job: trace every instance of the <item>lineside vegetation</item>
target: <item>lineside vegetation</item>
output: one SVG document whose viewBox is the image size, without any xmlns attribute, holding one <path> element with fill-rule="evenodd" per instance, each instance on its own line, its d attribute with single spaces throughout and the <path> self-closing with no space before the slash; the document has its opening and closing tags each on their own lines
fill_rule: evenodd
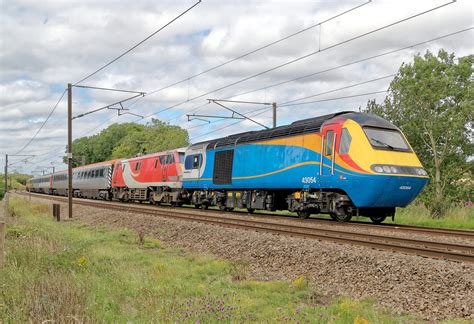
<svg viewBox="0 0 474 324">
<path fill-rule="evenodd" d="M 50 216 L 49 206 L 16 198 L 11 198 L 11 211 L 15 216 L 11 219 L 7 231 L 7 251 L 6 267 L 0 270 L 0 321 L 5 322 L 41 322 L 47 320 L 62 322 L 168 322 L 183 321 L 197 323 L 222 321 L 231 322 L 279 322 L 283 321 L 347 323 L 402 323 L 409 317 L 394 317 L 376 308 L 371 301 L 356 301 L 346 298 L 337 298 L 328 303 L 310 288 L 304 277 L 297 277 L 293 283 L 255 281 L 246 279 L 245 266 L 216 259 L 209 256 L 187 254 L 177 249 L 168 247 L 158 240 L 148 237 L 140 240 L 137 234 L 127 230 L 113 230 L 87 227 L 78 221 L 54 222 Z"/>
<path fill-rule="evenodd" d="M 436 55 L 428 51 L 423 56 L 419 54 L 414 57 L 413 63 L 404 63 L 390 85 L 387 96 L 383 102 L 377 104 L 375 100 L 368 101 L 366 112 L 376 114 L 392 122 L 399 127 L 407 137 L 432 179 L 420 197 L 430 211 L 432 218 L 443 218 L 455 204 L 471 203 L 474 195 L 474 183 L 473 179 L 474 167 L 474 126 L 473 122 L 474 102 L 474 55 L 456 58 L 454 52 L 450 54 L 441 49 Z"/>
</svg>

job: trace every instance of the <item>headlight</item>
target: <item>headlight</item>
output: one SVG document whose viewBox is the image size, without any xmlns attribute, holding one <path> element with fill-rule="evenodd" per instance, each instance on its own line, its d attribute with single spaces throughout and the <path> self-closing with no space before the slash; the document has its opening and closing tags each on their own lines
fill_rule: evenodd
<svg viewBox="0 0 474 324">
<path fill-rule="evenodd" d="M 426 176 L 428 175 L 426 171 L 422 168 L 418 168 L 417 171 L 418 174 L 422 176 Z"/>
<path fill-rule="evenodd" d="M 379 173 L 394 174 L 409 175 L 424 176 L 428 176 L 427 172 L 423 168 L 417 167 L 408 166 L 388 165 L 372 165 L 371 168 L 374 172 Z"/>
</svg>

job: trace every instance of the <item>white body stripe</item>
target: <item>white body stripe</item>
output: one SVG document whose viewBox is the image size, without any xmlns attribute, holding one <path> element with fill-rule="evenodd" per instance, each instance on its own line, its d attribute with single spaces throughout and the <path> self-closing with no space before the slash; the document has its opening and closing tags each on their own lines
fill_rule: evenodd
<svg viewBox="0 0 474 324">
<path fill-rule="evenodd" d="M 182 182 L 172 182 L 174 181 L 166 182 L 140 182 L 135 180 L 132 175 L 130 171 L 129 163 L 127 161 L 123 161 L 123 175 L 124 181 L 125 183 L 128 188 L 133 188 L 144 189 L 148 187 L 155 187 L 166 186 L 174 189 L 178 189 L 182 188 Z"/>
</svg>

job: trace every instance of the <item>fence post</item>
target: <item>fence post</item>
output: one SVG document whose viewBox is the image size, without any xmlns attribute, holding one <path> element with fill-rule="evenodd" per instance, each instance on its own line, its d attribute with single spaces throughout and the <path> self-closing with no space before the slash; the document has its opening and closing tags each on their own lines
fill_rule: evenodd
<svg viewBox="0 0 474 324">
<path fill-rule="evenodd" d="M 58 221 L 60 221 L 60 204 L 53 204 L 53 217 Z"/>
<path fill-rule="evenodd" d="M 4 207 L 4 211 L 0 211 L 0 264 L 0 268 L 3 268 L 5 260 L 5 246 L 6 226 L 6 222 L 8 211 L 8 194 L 6 191 L 3 201 Z"/>
</svg>

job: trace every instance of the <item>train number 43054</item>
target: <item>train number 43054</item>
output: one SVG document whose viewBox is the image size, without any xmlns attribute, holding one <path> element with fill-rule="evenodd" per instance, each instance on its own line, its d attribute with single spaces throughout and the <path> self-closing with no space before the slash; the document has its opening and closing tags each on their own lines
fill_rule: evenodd
<svg viewBox="0 0 474 324">
<path fill-rule="evenodd" d="M 302 183 L 308 184 L 311 183 L 316 183 L 317 181 L 316 177 L 302 177 Z"/>
</svg>

